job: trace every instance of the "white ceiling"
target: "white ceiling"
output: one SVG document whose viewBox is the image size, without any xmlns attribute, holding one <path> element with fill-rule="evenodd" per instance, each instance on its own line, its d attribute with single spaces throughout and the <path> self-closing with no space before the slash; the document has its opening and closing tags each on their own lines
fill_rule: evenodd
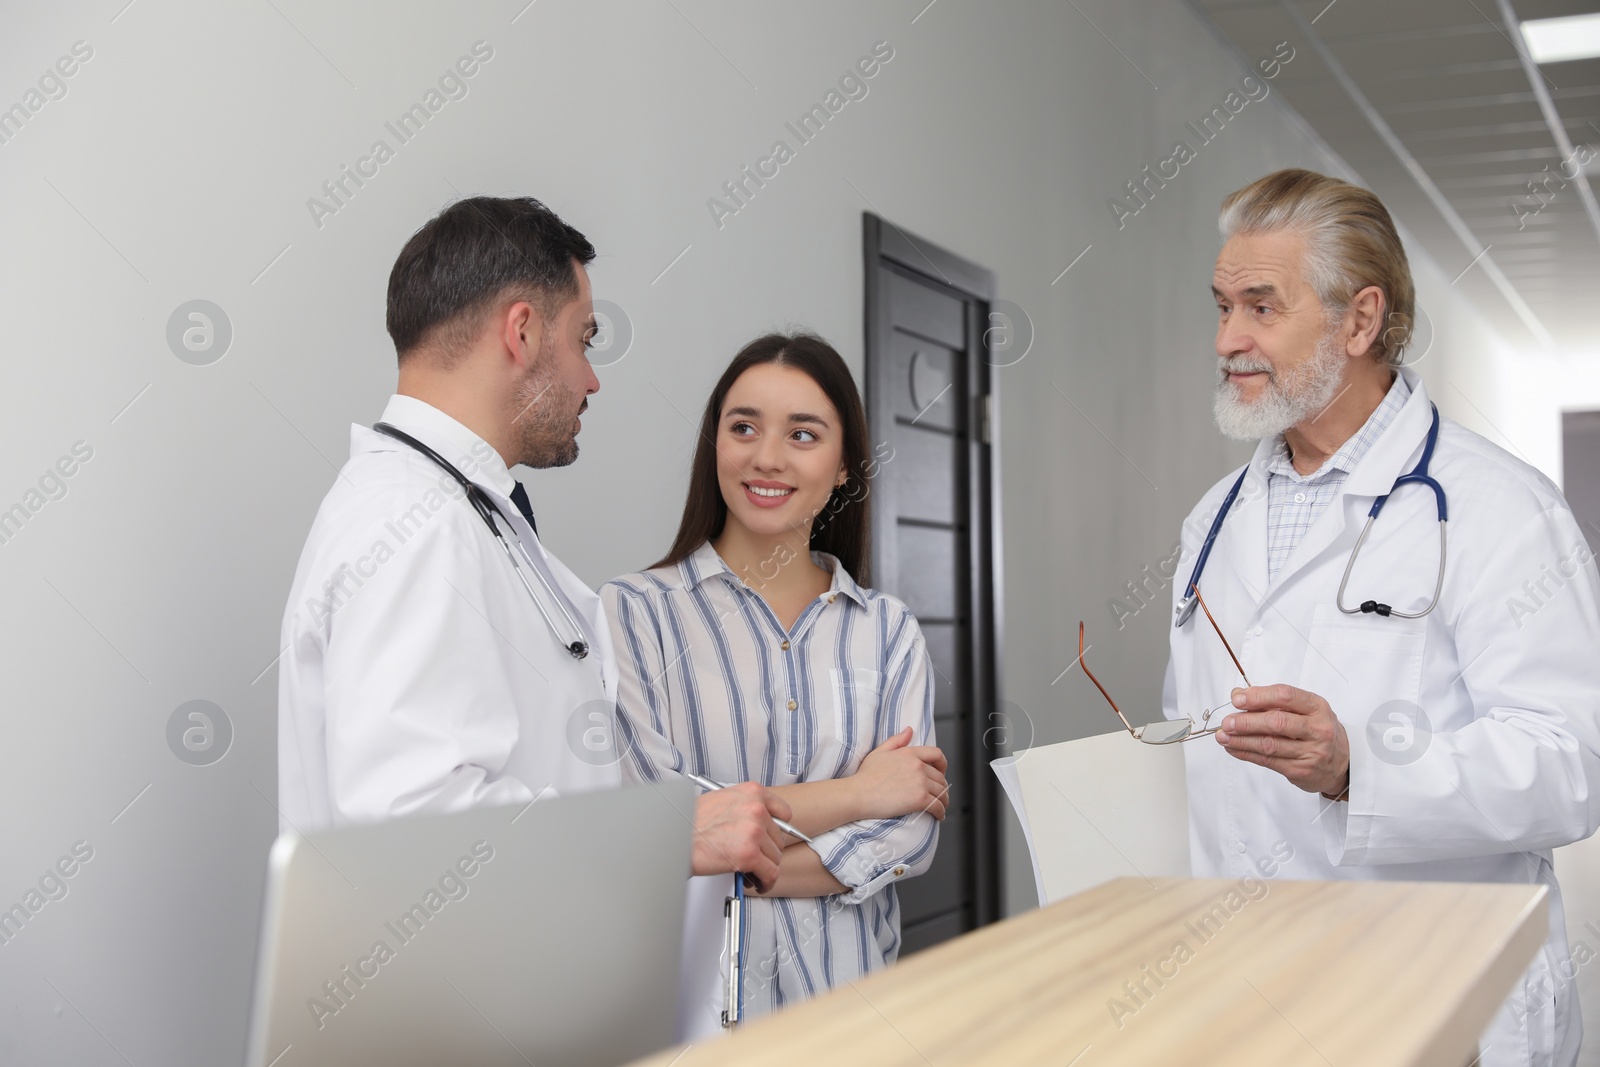
<svg viewBox="0 0 1600 1067">
<path fill-rule="evenodd" d="M 1521 35 L 1504 17 L 1499 0 L 1256 0 L 1189 0 L 1246 61 L 1271 55 L 1278 42 L 1289 40 L 1297 54 L 1272 85 L 1347 162 L 1447 272 L 1464 271 L 1455 284 L 1486 310 L 1512 343 L 1594 346 L 1600 288 L 1600 214 L 1591 191 L 1570 180 L 1563 189 L 1555 175 L 1567 157 L 1560 140 L 1600 152 L 1600 59 L 1568 62 L 1524 69 Z M 1600 11 L 1600 0 L 1507 0 L 1516 21 Z M 1526 183 L 1548 178 L 1542 209 Z M 1587 184 L 1600 191 L 1600 168 L 1592 167 Z M 1540 100 L 1541 90 L 1550 105 L 1549 120 Z M 1525 207 L 1520 221 L 1512 203 Z"/>
</svg>

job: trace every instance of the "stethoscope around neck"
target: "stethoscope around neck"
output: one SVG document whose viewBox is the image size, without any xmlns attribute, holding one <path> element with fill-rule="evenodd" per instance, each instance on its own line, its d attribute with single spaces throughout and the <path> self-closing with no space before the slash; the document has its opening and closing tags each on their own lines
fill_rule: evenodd
<svg viewBox="0 0 1600 1067">
<path fill-rule="evenodd" d="M 1436 405 L 1432 405 L 1432 419 L 1422 454 L 1413 469 L 1397 478 L 1390 491 L 1375 500 L 1349 557 L 1336 596 L 1336 605 L 1343 614 L 1366 614 L 1409 619 L 1423 617 L 1435 609 L 1441 595 L 1446 561 L 1447 501 L 1444 489 L 1428 472 L 1439 434 L 1440 416 Z M 1370 532 L 1374 521 L 1395 491 L 1405 484 L 1422 484 L 1430 488 L 1435 496 L 1440 535 L 1440 557 L 1437 577 L 1432 599 L 1426 607 L 1417 612 L 1404 612 L 1375 600 L 1366 600 L 1356 607 L 1345 607 L 1344 596 L 1357 557 Z M 1182 598 L 1176 610 L 1175 627 L 1182 627 L 1193 614 L 1197 603 L 1196 591 L 1213 545 L 1249 471 L 1248 465 L 1228 492 L 1211 525 Z"/>
<path fill-rule="evenodd" d="M 460 472 L 457 468 L 429 446 L 388 423 L 378 422 L 372 427 L 374 431 L 406 444 L 433 462 L 453 478 L 465 492 L 467 498 L 505 551 L 516 574 L 556 638 L 574 658 L 582 660 L 588 655 L 589 645 L 583 638 L 582 629 L 566 608 L 562 600 L 530 557 L 518 538 L 517 549 L 526 563 L 526 568 L 535 575 L 576 635 L 574 640 L 567 642 L 528 580 L 496 518 L 510 526 L 504 514 L 483 489 Z"/>
</svg>

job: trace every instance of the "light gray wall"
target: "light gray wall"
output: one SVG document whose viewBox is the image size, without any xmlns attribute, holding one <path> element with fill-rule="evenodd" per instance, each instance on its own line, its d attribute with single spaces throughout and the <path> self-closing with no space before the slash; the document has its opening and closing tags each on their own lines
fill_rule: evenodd
<svg viewBox="0 0 1600 1067">
<path fill-rule="evenodd" d="M 1073 657 L 1077 619 L 1090 621 L 1099 665 L 1131 706 L 1154 716 L 1165 657 L 1164 608 L 1141 611 L 1118 632 L 1106 601 L 1168 552 L 1190 503 L 1246 451 L 1220 441 L 1209 422 L 1215 205 L 1225 192 L 1279 165 L 1334 165 L 1274 97 L 1253 104 L 1120 231 L 1106 202 L 1232 89 L 1245 72 L 1178 2 L 976 3 L 960 0 L 762 6 L 723 2 L 345 4 L 116 1 L 13 9 L 0 36 L 0 107 L 17 99 L 80 40 L 94 53 L 0 150 L 0 322 L 7 386 L 0 394 L 0 509 L 19 502 L 78 441 L 93 454 L 0 550 L 5 744 L 0 750 L 0 906 L 15 901 L 79 840 L 94 853 L 0 953 L 0 1063 L 230 1063 L 242 1040 L 264 860 L 275 822 L 275 656 L 284 596 L 312 514 L 347 451 L 349 423 L 375 419 L 393 385 L 393 355 L 381 325 L 386 274 L 404 238 L 457 194 L 537 194 L 597 244 L 595 294 L 624 308 L 635 337 L 625 356 L 602 369 L 576 467 L 530 479 L 543 530 L 560 556 L 592 583 L 650 562 L 665 546 L 681 502 L 693 417 L 720 368 L 744 340 L 770 328 L 803 323 L 830 337 L 859 370 L 862 356 L 860 213 L 866 208 L 997 271 L 1002 295 L 1032 319 L 1033 349 L 999 374 L 1004 448 L 1005 688 L 1019 745 L 1099 732 L 1111 724 L 1076 672 L 1050 684 Z M 315 223 L 306 200 L 389 132 L 384 129 L 480 39 L 494 57 L 335 214 Z M 168 719 L 189 700 L 214 701 L 233 725 L 231 749 L 210 766 L 184 764 L 168 745 Z M 232 322 L 232 346 L 210 366 L 181 362 L 167 342 L 168 317 L 195 298 L 215 302 Z M 800 147 L 785 129 L 881 39 L 895 55 L 813 142 Z M 706 201 L 784 138 L 796 157 L 719 229 Z M 1025 856 L 1012 851 L 1007 874 L 1012 909 L 1033 903 Z M 1438 278 L 1424 292 L 1455 313 Z"/>
</svg>

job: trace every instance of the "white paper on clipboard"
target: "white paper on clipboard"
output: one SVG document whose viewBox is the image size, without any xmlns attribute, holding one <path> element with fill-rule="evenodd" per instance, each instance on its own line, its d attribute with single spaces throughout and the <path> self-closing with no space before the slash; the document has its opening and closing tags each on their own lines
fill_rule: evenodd
<svg viewBox="0 0 1600 1067">
<path fill-rule="evenodd" d="M 1118 876 L 1188 876 L 1190 872 L 1185 757 L 1181 745 L 1145 745 L 1130 737 L 1125 730 L 1032 749 L 990 762 L 1023 826 L 1041 905 L 1060 900 Z"/>
<path fill-rule="evenodd" d="M 732 874 L 690 877 L 688 886 L 678 1004 L 678 1041 L 683 1042 L 701 1042 L 724 1033 L 720 1018 L 724 1003 L 726 962 L 723 958 L 725 935 L 724 902 L 733 892 Z"/>
<path fill-rule="evenodd" d="M 1038 850 L 1035 845 L 1027 809 L 1023 799 L 1017 754 L 993 760 L 991 766 L 1004 790 L 1021 825 L 1027 845 L 1038 897 L 1041 904 L 1047 901 L 1044 880 L 1040 869 Z"/>
</svg>

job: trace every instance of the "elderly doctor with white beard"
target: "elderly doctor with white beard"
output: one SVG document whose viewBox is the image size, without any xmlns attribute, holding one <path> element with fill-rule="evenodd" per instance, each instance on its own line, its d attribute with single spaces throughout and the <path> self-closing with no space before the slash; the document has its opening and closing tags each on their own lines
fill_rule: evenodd
<svg viewBox="0 0 1600 1067">
<path fill-rule="evenodd" d="M 1163 702 L 1167 735 L 1191 734 L 1185 746 L 1194 874 L 1235 879 L 1275 863 L 1288 878 L 1538 883 L 1550 889 L 1549 940 L 1479 1042 L 1484 1065 L 1574 1064 L 1582 1034 L 1551 848 L 1588 837 L 1600 821 L 1600 589 L 1591 552 L 1560 490 L 1527 464 L 1437 413 L 1416 373 L 1400 364 L 1413 319 L 1414 292 L 1406 257 L 1387 210 L 1369 191 L 1301 169 L 1265 176 L 1224 200 L 1213 290 L 1219 310 L 1216 420 L 1227 437 L 1260 440 L 1251 461 L 1207 492 L 1184 524 L 1175 611 Z"/>
</svg>

